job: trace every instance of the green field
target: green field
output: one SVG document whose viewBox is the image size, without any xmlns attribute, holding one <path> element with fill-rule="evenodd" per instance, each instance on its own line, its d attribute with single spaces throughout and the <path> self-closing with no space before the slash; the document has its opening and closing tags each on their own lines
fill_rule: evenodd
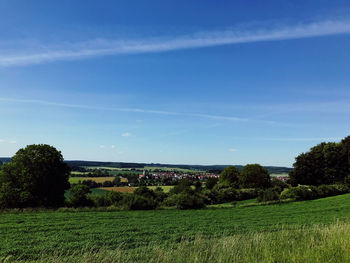
<svg viewBox="0 0 350 263">
<path fill-rule="evenodd" d="M 35 258 L 42 253 L 51 253 L 55 251 L 79 251 L 102 247 L 108 249 L 120 248 L 125 249 L 141 248 L 150 244 L 175 244 L 183 239 L 191 239 L 201 234 L 202 238 L 213 237 L 217 238 L 239 234 L 273 231 L 284 229 L 295 229 L 301 226 L 309 226 L 315 224 L 327 224 L 337 221 L 350 221 L 350 194 L 309 201 L 295 202 L 278 205 L 257 206 L 245 207 L 210 208 L 199 210 L 184 210 L 125 211 L 97 212 L 99 211 L 73 212 L 52 211 L 40 212 L 8 212 L 0 214 L 0 241 L 1 247 L 0 256 L 14 255 L 20 256 L 24 259 Z"/>
<path fill-rule="evenodd" d="M 85 180 L 90 180 L 94 181 L 98 183 L 102 183 L 106 181 L 109 181 L 114 182 L 112 181 L 116 178 L 112 176 L 110 177 L 71 177 L 69 178 L 69 182 L 72 184 L 76 184 Z"/>
</svg>

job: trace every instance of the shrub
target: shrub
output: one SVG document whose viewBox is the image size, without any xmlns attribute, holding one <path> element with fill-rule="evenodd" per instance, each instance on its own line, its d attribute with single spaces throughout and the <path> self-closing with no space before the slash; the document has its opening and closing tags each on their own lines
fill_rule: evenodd
<svg viewBox="0 0 350 263">
<path fill-rule="evenodd" d="M 192 183 L 188 178 L 183 178 L 185 179 L 181 179 L 178 184 L 173 187 L 170 191 L 170 194 L 178 194 L 182 192 L 188 192 L 192 191 L 191 187 Z"/>
<path fill-rule="evenodd" d="M 164 191 L 163 188 L 159 187 L 157 187 L 154 191 L 156 199 L 157 202 L 160 203 L 164 201 L 168 196 Z"/>
<path fill-rule="evenodd" d="M 93 202 L 88 196 L 91 192 L 89 187 L 85 185 L 79 184 L 72 186 L 69 191 L 69 195 L 70 195 L 67 201 L 67 205 L 71 207 L 78 207 L 93 206 Z"/>
<path fill-rule="evenodd" d="M 230 202 L 238 199 L 239 195 L 238 190 L 232 187 L 230 187 L 222 185 L 216 185 L 213 190 L 212 192 L 214 193 L 216 201 L 216 203 L 221 203 Z"/>
<path fill-rule="evenodd" d="M 274 188 L 279 188 L 281 193 L 285 188 L 287 188 L 291 187 L 291 185 L 283 181 L 276 178 L 272 178 L 271 181 L 271 187 Z"/>
<path fill-rule="evenodd" d="M 274 188 L 270 188 L 268 189 L 259 191 L 258 196 L 257 198 L 258 202 L 262 202 L 273 201 L 279 200 L 280 196 L 280 193 L 278 189 Z"/>
<path fill-rule="evenodd" d="M 283 199 L 289 199 L 289 198 L 297 200 L 307 200 L 325 197 L 337 195 L 344 194 L 349 192 L 349 187 L 345 185 L 341 185 L 337 184 L 339 185 L 330 185 L 310 186 L 300 185 L 296 187 L 293 187 L 286 189 L 281 193 L 280 198 Z"/>
<path fill-rule="evenodd" d="M 126 199 L 127 200 L 126 205 L 127 205 L 127 209 L 132 210 L 151 210 L 156 208 L 157 206 L 157 202 L 152 198 L 148 198 L 143 196 L 137 195 L 133 195 Z"/>
<path fill-rule="evenodd" d="M 245 189 L 239 189 L 238 192 L 237 200 L 242 201 L 242 200 L 246 200 L 250 199 L 255 198 L 258 196 L 258 190 L 253 188 L 249 188 Z"/>
<path fill-rule="evenodd" d="M 112 206 L 116 206 L 120 205 L 122 200 L 123 200 L 123 196 L 121 193 L 112 191 L 108 191 L 104 195 L 98 196 L 100 195 L 91 195 L 90 197 L 93 201 L 95 205 L 96 206 L 101 207 L 99 206 L 105 207 Z"/>
<path fill-rule="evenodd" d="M 205 184 L 206 188 L 210 190 L 213 189 L 213 188 L 217 183 L 218 182 L 218 178 L 213 177 L 209 177 L 206 181 Z"/>
<path fill-rule="evenodd" d="M 176 205 L 178 209 L 183 209 L 181 210 L 188 209 L 199 209 L 204 207 L 205 206 L 203 197 L 197 194 L 191 195 L 187 193 L 182 193 L 177 195 Z"/>
<path fill-rule="evenodd" d="M 281 199 L 286 199 L 303 200 L 307 200 L 314 199 L 315 197 L 315 195 L 310 186 L 303 185 L 299 185 L 299 186 L 286 189 L 283 190 L 280 196 Z"/>
</svg>

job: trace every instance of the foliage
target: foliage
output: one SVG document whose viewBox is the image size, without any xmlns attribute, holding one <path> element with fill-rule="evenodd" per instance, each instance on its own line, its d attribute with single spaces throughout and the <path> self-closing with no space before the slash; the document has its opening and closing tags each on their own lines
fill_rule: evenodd
<svg viewBox="0 0 350 263">
<path fill-rule="evenodd" d="M 239 177 L 240 182 L 240 186 L 243 188 L 266 188 L 270 186 L 270 177 L 268 172 L 265 168 L 258 164 L 249 164 L 245 166 L 244 166 L 241 172 L 240 179 Z"/>
<path fill-rule="evenodd" d="M 36 207 L 38 206 L 53 207 L 63 206 L 64 202 L 64 191 L 69 188 L 69 184 L 68 180 L 70 171 L 69 167 L 63 162 L 63 158 L 60 152 L 53 147 L 48 145 L 41 144 L 37 145 L 30 145 L 23 149 L 21 149 L 14 155 L 9 163 L 5 163 L 2 167 L 0 175 L 0 207 Z"/>
<path fill-rule="evenodd" d="M 155 209 L 158 205 L 157 201 L 157 197 L 156 193 L 152 190 L 144 186 L 141 186 L 136 189 L 132 195 L 126 196 L 125 196 L 123 201 L 126 206 L 127 209 L 132 210 L 148 210 Z"/>
<path fill-rule="evenodd" d="M 184 179 L 179 180 L 178 184 L 173 187 L 170 191 L 171 194 L 178 194 L 183 192 L 187 192 L 191 191 L 191 189 L 192 181 L 187 178 L 182 178 Z"/>
<path fill-rule="evenodd" d="M 219 184 L 228 186 L 237 187 L 238 187 L 238 182 L 240 174 L 240 173 L 237 167 L 233 166 L 228 166 L 230 167 L 226 167 L 221 173 L 219 179 Z"/>
<path fill-rule="evenodd" d="M 309 152 L 303 153 L 296 157 L 295 163 L 293 164 L 294 168 L 290 173 L 291 183 L 294 185 L 300 184 L 307 185 L 316 185 L 327 184 L 342 183 L 345 177 L 350 174 L 349 172 L 350 164 L 349 160 L 350 156 L 350 136 L 337 143 L 331 142 L 327 143 L 323 142 L 311 148 Z"/>
<path fill-rule="evenodd" d="M 146 197 L 141 195 L 136 195 L 134 194 L 130 196 L 126 196 L 126 198 L 124 198 L 124 202 L 128 210 L 151 210 L 156 208 L 157 207 L 157 203 L 155 199 Z"/>
<path fill-rule="evenodd" d="M 280 189 L 280 193 L 283 189 L 291 187 L 291 185 L 283 181 L 276 178 L 272 178 L 271 181 L 271 187 L 275 187 Z"/>
<path fill-rule="evenodd" d="M 213 177 L 209 177 L 205 182 L 205 184 L 206 188 L 210 190 L 214 188 L 213 187 L 218 183 L 218 178 Z"/>
<path fill-rule="evenodd" d="M 123 195 L 121 193 L 113 191 L 105 191 L 107 192 L 103 195 L 90 195 L 90 197 L 93 201 L 95 206 L 100 207 L 116 206 L 120 205 L 123 199 Z"/>
<path fill-rule="evenodd" d="M 269 188 L 265 190 L 260 190 L 257 198 L 258 202 L 263 202 L 279 200 L 280 196 L 279 188 Z"/>
<path fill-rule="evenodd" d="M 176 195 L 176 204 L 177 208 L 182 210 L 187 209 L 199 209 L 204 207 L 205 206 L 204 199 L 201 195 L 196 193 L 194 194 L 186 193 L 182 192 L 182 193 Z"/>
<path fill-rule="evenodd" d="M 93 204 L 93 202 L 88 196 L 91 192 L 90 188 L 88 186 L 80 184 L 76 184 L 71 187 L 69 191 L 69 197 L 67 201 L 67 206 L 74 207 L 79 207 L 92 206 Z"/>
<path fill-rule="evenodd" d="M 344 194 L 349 192 L 349 187 L 345 185 L 321 185 L 317 187 L 313 186 L 300 185 L 296 187 L 287 188 L 281 193 L 280 198 L 283 199 L 306 200 L 308 200 L 332 196 Z"/>
</svg>

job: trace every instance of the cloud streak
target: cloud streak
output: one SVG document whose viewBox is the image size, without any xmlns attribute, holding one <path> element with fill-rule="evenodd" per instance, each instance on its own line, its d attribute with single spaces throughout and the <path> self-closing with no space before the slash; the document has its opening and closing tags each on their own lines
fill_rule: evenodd
<svg viewBox="0 0 350 263">
<path fill-rule="evenodd" d="M 40 46 L 45 48 L 38 50 L 29 49 L 24 46 L 22 50 L 28 50 L 27 52 L 13 53 L 0 50 L 0 66 L 4 67 L 29 65 L 47 63 L 57 61 L 83 59 L 94 57 L 129 54 L 164 52 L 178 50 L 189 49 L 246 43 L 268 41 L 273 41 L 305 38 L 325 36 L 350 33 L 350 20 L 342 20 L 334 21 L 330 20 L 299 25 L 249 30 L 230 30 L 211 32 L 201 32 L 190 35 L 186 35 L 171 37 L 163 37 L 135 40 L 96 39 L 78 43 L 63 43 L 54 47 L 40 43 Z"/>
<path fill-rule="evenodd" d="M 105 107 L 91 106 L 87 105 L 71 104 L 53 102 L 49 101 L 39 100 L 32 100 L 8 98 L 0 98 L 0 102 L 14 103 L 29 104 L 34 104 L 38 105 L 59 107 L 91 110 L 114 111 L 134 113 L 154 114 L 158 115 L 177 116 L 207 119 L 215 120 L 220 121 L 247 122 L 253 122 L 267 124 L 273 124 L 276 122 L 265 120 L 257 120 L 232 116 L 226 116 L 207 114 L 188 113 L 169 111 L 155 110 L 151 109 L 129 108 Z M 127 136 L 121 135 L 127 137 Z"/>
</svg>

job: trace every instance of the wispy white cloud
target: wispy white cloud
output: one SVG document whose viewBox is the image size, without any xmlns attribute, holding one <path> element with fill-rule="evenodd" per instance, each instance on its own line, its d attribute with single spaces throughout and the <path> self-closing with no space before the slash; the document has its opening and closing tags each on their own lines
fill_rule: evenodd
<svg viewBox="0 0 350 263">
<path fill-rule="evenodd" d="M 0 139 L 0 143 L 4 142 L 5 140 L 4 139 Z"/>
<path fill-rule="evenodd" d="M 99 148 L 104 149 L 105 147 L 105 145 L 100 145 Z"/>
<path fill-rule="evenodd" d="M 130 137 L 133 135 L 131 133 L 127 132 L 124 133 L 120 136 L 125 137 Z"/>
<path fill-rule="evenodd" d="M 72 104 L 60 103 L 48 101 L 40 100 L 28 100 L 24 99 L 4 98 L 0 98 L 0 102 L 15 103 L 34 104 L 38 105 L 59 107 L 72 108 L 84 109 L 91 110 L 114 111 L 126 112 L 135 113 L 154 114 L 161 115 L 180 116 L 200 118 L 218 120 L 224 121 L 247 122 L 256 122 L 260 123 L 273 124 L 273 121 L 265 120 L 257 120 L 245 118 L 242 118 L 234 116 L 226 116 L 211 114 L 186 113 L 182 112 L 167 111 L 150 109 L 130 108 L 105 107 L 92 106 L 88 105 Z"/>
<path fill-rule="evenodd" d="M 2 50 L 0 57 L 0 66 L 6 67 L 46 63 L 61 60 L 72 60 L 100 56 L 145 53 L 162 52 L 176 50 L 209 47 L 242 43 L 296 39 L 350 33 L 350 20 L 341 20 L 335 21 L 331 20 L 291 26 L 280 26 L 272 28 L 266 28 L 238 30 L 233 29 L 229 30 L 213 32 L 201 32 L 190 35 L 167 37 L 161 37 L 149 39 L 131 40 L 123 40 L 99 39 L 91 40 L 79 43 L 63 43 L 54 47 L 43 44 L 37 45 L 45 48 L 38 50 L 33 51 L 32 48 L 28 48 L 24 45 L 20 50 L 29 50 L 27 51 L 13 52 Z"/>
<path fill-rule="evenodd" d="M 13 140 L 9 140 L 8 143 L 11 144 L 17 144 L 17 141 Z"/>
<path fill-rule="evenodd" d="M 238 149 L 231 148 L 227 150 L 230 152 L 236 152 L 237 150 Z"/>
<path fill-rule="evenodd" d="M 114 149 L 117 147 L 115 145 L 111 145 L 111 148 Z"/>
</svg>

